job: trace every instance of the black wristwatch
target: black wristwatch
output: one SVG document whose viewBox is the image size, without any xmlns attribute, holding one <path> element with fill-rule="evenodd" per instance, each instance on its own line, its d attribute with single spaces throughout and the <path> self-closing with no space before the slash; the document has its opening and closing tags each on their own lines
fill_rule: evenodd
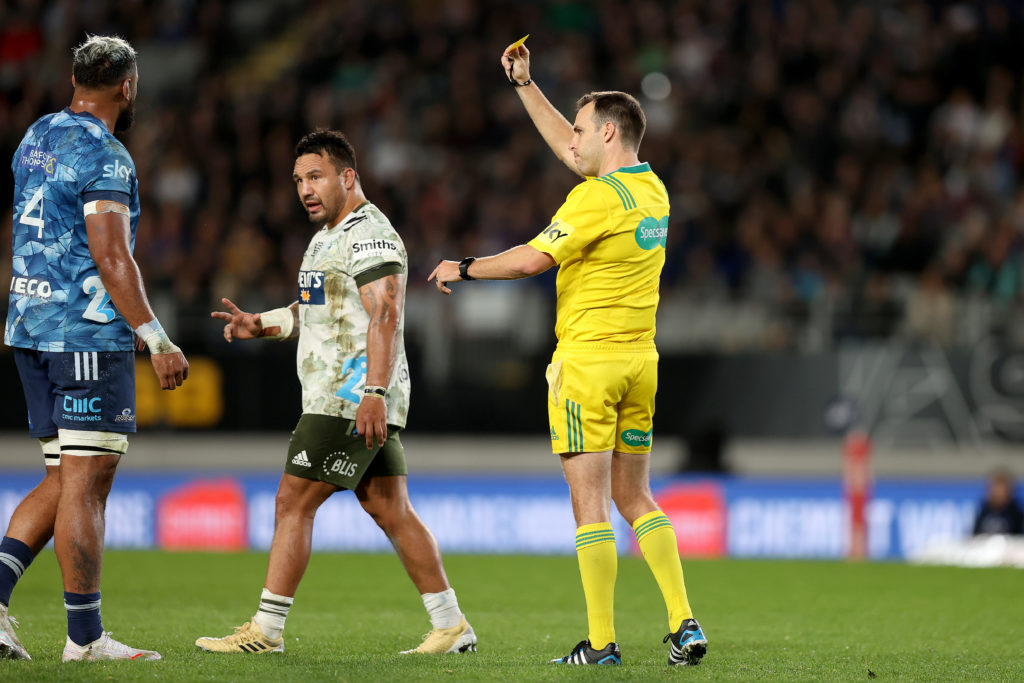
<svg viewBox="0 0 1024 683">
<path fill-rule="evenodd" d="M 459 270 L 460 278 L 467 281 L 476 279 L 468 274 L 468 268 L 470 264 L 476 260 L 475 257 L 466 257 L 460 261 L 459 266 Z"/>
</svg>

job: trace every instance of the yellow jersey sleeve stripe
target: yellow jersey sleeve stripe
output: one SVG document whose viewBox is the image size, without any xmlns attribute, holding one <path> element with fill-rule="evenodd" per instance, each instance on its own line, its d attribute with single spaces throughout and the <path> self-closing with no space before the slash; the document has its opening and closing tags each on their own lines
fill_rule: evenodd
<svg viewBox="0 0 1024 683">
<path fill-rule="evenodd" d="M 618 195 L 623 205 L 624 210 L 630 210 L 629 201 L 626 195 L 612 182 L 608 180 L 604 177 L 599 177 L 601 178 L 596 178 L 596 180 L 612 187 Z"/>
<path fill-rule="evenodd" d="M 620 179 L 612 174 L 607 174 L 606 178 L 616 184 L 626 195 L 629 201 L 630 206 L 626 208 L 636 208 L 637 205 L 635 199 L 630 191 Z"/>
</svg>

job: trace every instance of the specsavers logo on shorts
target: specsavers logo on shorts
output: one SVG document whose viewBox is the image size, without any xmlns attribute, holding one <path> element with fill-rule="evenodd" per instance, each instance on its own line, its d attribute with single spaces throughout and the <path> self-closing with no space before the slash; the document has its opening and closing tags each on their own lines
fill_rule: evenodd
<svg viewBox="0 0 1024 683">
<path fill-rule="evenodd" d="M 652 436 L 653 430 L 645 432 L 635 429 L 625 430 L 621 435 L 621 439 L 627 446 L 642 447 L 649 447 L 652 442 Z"/>
<path fill-rule="evenodd" d="M 659 246 L 666 247 L 669 217 L 666 215 L 659 220 L 652 217 L 647 217 L 640 221 L 635 233 L 635 238 L 638 245 L 645 250 L 650 250 Z"/>
<path fill-rule="evenodd" d="M 304 270 L 299 272 L 298 283 L 298 300 L 300 304 L 321 305 L 325 304 L 324 283 L 325 277 L 323 271 L 306 271 Z"/>
</svg>

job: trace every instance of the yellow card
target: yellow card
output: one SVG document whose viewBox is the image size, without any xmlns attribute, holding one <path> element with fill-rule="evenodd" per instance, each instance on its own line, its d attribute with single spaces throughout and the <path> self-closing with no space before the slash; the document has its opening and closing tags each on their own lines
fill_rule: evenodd
<svg viewBox="0 0 1024 683">
<path fill-rule="evenodd" d="M 507 49 L 505 55 L 512 51 L 523 45 L 528 38 L 530 34 L 528 34 L 518 40 L 514 43 Z"/>
</svg>

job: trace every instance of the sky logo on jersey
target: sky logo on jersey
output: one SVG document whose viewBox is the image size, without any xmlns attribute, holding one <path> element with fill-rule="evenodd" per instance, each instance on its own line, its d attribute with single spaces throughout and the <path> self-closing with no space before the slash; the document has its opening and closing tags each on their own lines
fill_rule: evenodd
<svg viewBox="0 0 1024 683">
<path fill-rule="evenodd" d="M 39 168 L 43 169 L 48 175 L 53 175 L 55 171 L 57 158 L 56 156 L 41 148 L 33 146 L 28 146 L 23 151 L 19 163 L 21 165 L 32 169 Z"/>
<path fill-rule="evenodd" d="M 575 230 L 572 226 L 566 223 L 556 220 L 543 230 L 539 237 L 551 244 L 555 244 L 561 239 L 570 235 Z"/>
<path fill-rule="evenodd" d="M 115 159 L 113 164 L 105 164 L 103 167 L 103 178 L 115 178 L 122 179 L 126 182 L 130 181 L 132 169 L 130 167 L 123 164 L 117 159 Z"/>
<path fill-rule="evenodd" d="M 650 250 L 660 246 L 665 248 L 667 241 L 667 237 L 669 217 L 666 215 L 659 220 L 652 217 L 647 217 L 641 220 L 635 232 L 635 238 L 638 245 L 645 250 Z"/>
<path fill-rule="evenodd" d="M 303 270 L 299 272 L 298 283 L 298 300 L 300 304 L 319 305 L 323 305 L 325 301 L 324 284 L 325 276 L 323 271 L 307 271 Z"/>
</svg>

